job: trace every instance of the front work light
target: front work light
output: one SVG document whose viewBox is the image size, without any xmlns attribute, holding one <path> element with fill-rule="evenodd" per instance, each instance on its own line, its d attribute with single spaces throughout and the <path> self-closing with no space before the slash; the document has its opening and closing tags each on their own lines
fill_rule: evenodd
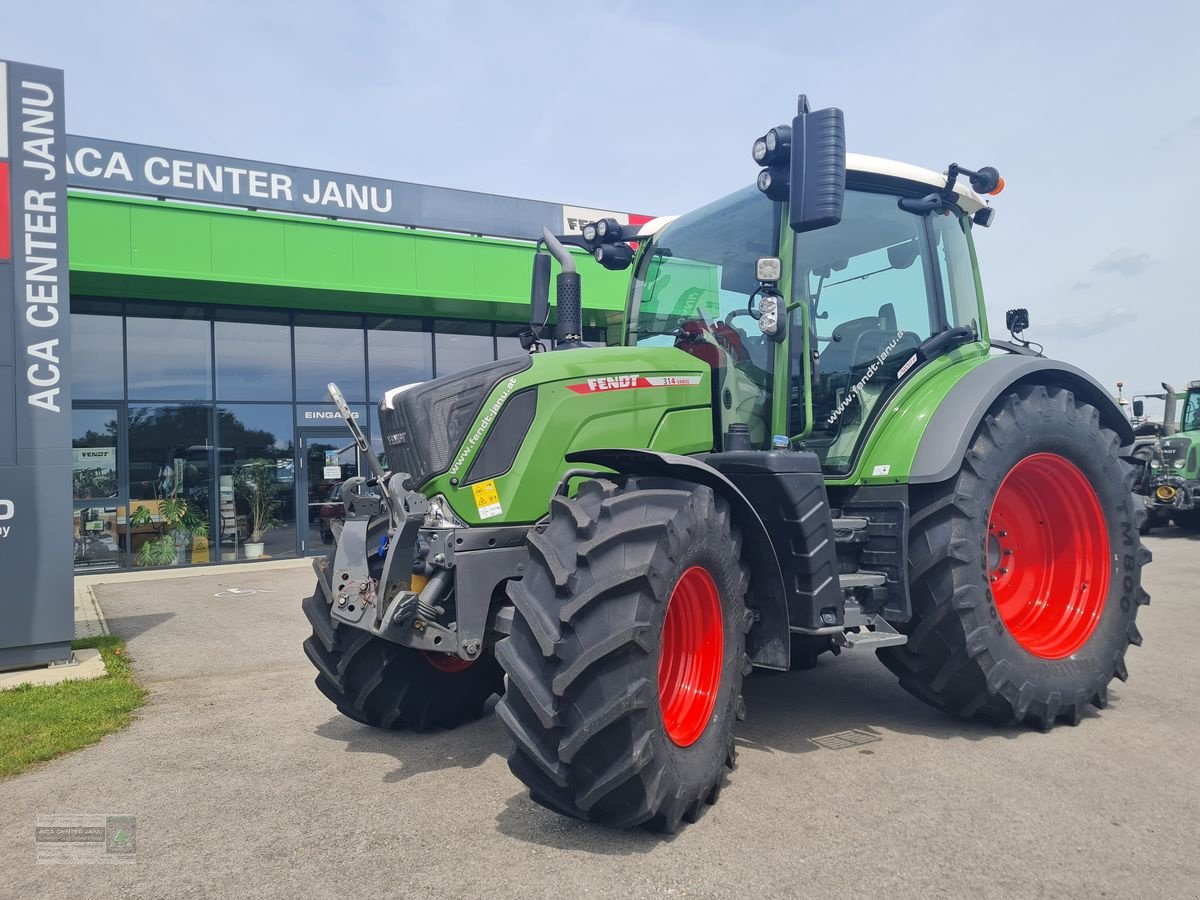
<svg viewBox="0 0 1200 900">
<path fill-rule="evenodd" d="M 598 234 L 598 230 L 595 223 L 587 223 L 581 228 L 582 235 L 585 241 L 592 243 L 596 241 Z"/>
<path fill-rule="evenodd" d="M 760 171 L 757 180 L 758 189 L 774 202 L 782 202 L 788 198 L 789 188 L 789 172 L 787 166 L 773 166 Z"/>
<path fill-rule="evenodd" d="M 760 300 L 756 310 L 757 318 L 757 323 L 761 333 L 777 342 L 782 340 L 784 336 L 784 304 L 781 296 L 773 294 L 765 294 Z"/>
<path fill-rule="evenodd" d="M 622 270 L 628 268 L 633 258 L 633 249 L 626 244 L 622 243 L 605 243 L 595 248 L 593 255 L 596 260 L 607 269 L 614 270 Z"/>
<path fill-rule="evenodd" d="M 602 218 L 595 223 L 596 233 L 598 239 L 602 241 L 610 240 L 620 240 L 621 236 L 621 225 L 615 219 L 609 218 Z"/>
</svg>

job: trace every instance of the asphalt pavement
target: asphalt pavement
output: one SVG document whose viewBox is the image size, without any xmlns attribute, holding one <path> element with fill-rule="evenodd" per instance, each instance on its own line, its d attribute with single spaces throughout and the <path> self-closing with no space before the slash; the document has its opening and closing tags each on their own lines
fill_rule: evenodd
<svg viewBox="0 0 1200 900">
<path fill-rule="evenodd" d="M 103 585 L 94 589 L 113 632 L 124 637 L 151 698 L 130 727 L 91 748 L 0 783 L 0 897 L 520 897 L 954 897 L 1200 897 L 1200 756 L 1200 658 L 1196 651 L 1200 538 L 1170 529 L 1146 541 L 1156 557 L 1145 578 L 1153 599 L 1138 619 L 1146 643 L 1128 654 L 1130 681 L 1113 683 L 1110 708 L 1048 733 L 962 722 L 945 717 L 907 695 L 869 651 L 824 658 L 814 671 L 752 677 L 746 688 L 748 717 L 740 729 L 739 764 L 716 807 L 675 837 L 615 831 L 559 817 L 533 804 L 506 767 L 507 738 L 493 715 L 458 730 L 424 734 L 376 732 L 340 716 L 312 686 L 312 671 L 299 646 L 308 629 L 298 604 L 313 582 L 306 570 L 256 572 L 252 565 L 203 577 Z M 122 866 L 35 865 L 36 816 L 54 813 L 95 813 L 136 816 L 136 863 Z"/>
</svg>

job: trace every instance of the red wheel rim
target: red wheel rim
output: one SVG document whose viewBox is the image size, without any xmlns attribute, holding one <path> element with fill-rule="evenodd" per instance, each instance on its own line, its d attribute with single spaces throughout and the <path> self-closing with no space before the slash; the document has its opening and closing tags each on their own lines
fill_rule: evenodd
<svg viewBox="0 0 1200 900">
<path fill-rule="evenodd" d="M 1064 658 L 1078 651 L 1089 639 L 1102 613 L 1108 591 L 1110 572 L 1110 550 L 1106 523 L 1094 487 L 1075 465 L 1055 453 L 1037 453 L 1020 460 L 1003 479 L 989 514 L 986 563 L 991 590 L 1000 615 L 1011 636 L 1029 653 L 1045 659 Z"/>
<path fill-rule="evenodd" d="M 667 736 L 678 746 L 686 747 L 697 741 L 707 726 L 717 698 L 723 659 L 723 630 L 720 598 L 716 586 L 707 570 L 700 566 L 692 566 L 682 574 L 669 599 L 663 628 L 658 676 L 660 706 Z"/>
<path fill-rule="evenodd" d="M 459 673 L 474 664 L 474 660 L 466 660 L 452 654 L 422 651 L 423 656 L 430 666 L 439 671 L 449 673 Z"/>
</svg>

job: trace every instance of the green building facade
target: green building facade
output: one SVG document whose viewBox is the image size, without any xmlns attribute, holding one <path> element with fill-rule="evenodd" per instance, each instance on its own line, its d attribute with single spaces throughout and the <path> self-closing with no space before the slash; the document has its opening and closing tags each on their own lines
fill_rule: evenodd
<svg viewBox="0 0 1200 900">
<path fill-rule="evenodd" d="M 181 154 L 123 145 L 132 182 L 99 183 L 114 158 L 103 142 L 71 137 L 68 219 L 71 302 L 71 367 L 74 532 L 76 572 L 140 566 L 178 566 L 324 553 L 341 512 L 339 484 L 359 470 L 347 430 L 328 401 L 325 383 L 336 381 L 378 448 L 374 406 L 385 390 L 522 352 L 517 335 L 527 323 L 532 240 L 543 223 L 558 233 L 575 230 L 595 213 L 644 222 L 644 217 L 395 183 L 397 195 L 419 188 L 421 203 L 405 222 L 360 221 L 353 211 L 274 210 L 246 195 L 192 198 L 187 182 L 160 184 Z M 619 320 L 630 275 L 595 268 L 587 282 L 585 338 L 603 344 L 606 326 Z M 306 170 L 283 169 L 297 182 L 316 176 Z M 365 209 L 360 219 L 385 218 Z"/>
</svg>

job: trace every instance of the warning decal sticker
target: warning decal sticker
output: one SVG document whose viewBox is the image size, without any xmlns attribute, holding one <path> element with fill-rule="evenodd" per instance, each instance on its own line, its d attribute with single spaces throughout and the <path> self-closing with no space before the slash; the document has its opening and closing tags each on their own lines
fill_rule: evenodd
<svg viewBox="0 0 1200 900">
<path fill-rule="evenodd" d="M 502 514 L 503 510 L 499 498 L 494 479 L 491 479 L 471 485 L 478 513 L 481 519 L 488 519 Z"/>
</svg>

